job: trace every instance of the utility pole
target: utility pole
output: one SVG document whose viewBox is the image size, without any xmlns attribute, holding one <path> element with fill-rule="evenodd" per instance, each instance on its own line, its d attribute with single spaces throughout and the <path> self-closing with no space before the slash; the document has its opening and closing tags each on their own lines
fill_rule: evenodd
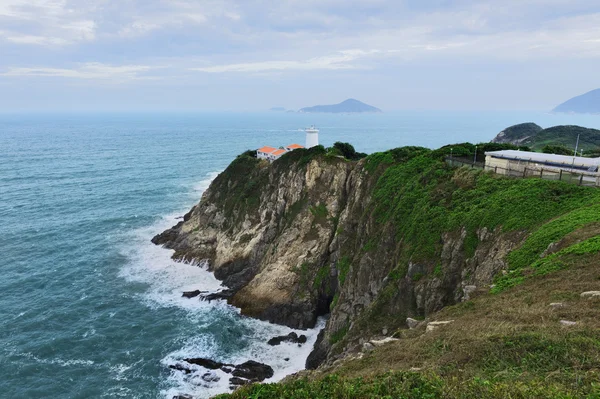
<svg viewBox="0 0 600 399">
<path fill-rule="evenodd" d="M 477 163 L 476 162 L 477 148 L 477 144 L 475 147 L 475 151 L 474 155 L 473 164 Z"/>
<path fill-rule="evenodd" d="M 578 134 L 576 142 L 576 145 L 573 157 L 572 168 L 574 168 L 575 158 L 577 156 L 578 146 L 580 135 Z"/>
</svg>

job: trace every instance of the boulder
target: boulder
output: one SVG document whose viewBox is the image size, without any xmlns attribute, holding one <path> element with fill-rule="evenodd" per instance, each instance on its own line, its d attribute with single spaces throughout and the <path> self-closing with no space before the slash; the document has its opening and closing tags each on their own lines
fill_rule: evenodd
<svg viewBox="0 0 600 399">
<path fill-rule="evenodd" d="M 204 295 L 201 295 L 199 299 L 210 302 L 213 300 L 226 300 L 231 297 L 234 293 L 232 290 L 224 290 Z"/>
<path fill-rule="evenodd" d="M 169 368 L 180 371 L 182 371 L 186 374 L 190 374 L 192 371 L 192 370 L 180 364 L 177 364 L 173 365 L 169 365 Z"/>
<path fill-rule="evenodd" d="M 453 322 L 454 322 L 454 320 L 451 320 L 447 321 L 435 321 L 427 323 L 426 332 L 430 332 L 435 330 L 439 328 L 440 327 L 447 325 Z"/>
<path fill-rule="evenodd" d="M 375 348 L 374 345 L 369 342 L 367 342 L 363 344 L 362 349 L 364 352 L 368 352 L 373 350 Z"/>
<path fill-rule="evenodd" d="M 214 370 L 223 368 L 225 366 L 231 367 L 235 367 L 234 365 L 217 362 L 210 359 L 202 358 L 188 358 L 183 360 L 186 362 L 192 364 L 198 365 L 207 369 Z"/>
<path fill-rule="evenodd" d="M 588 291 L 580 294 L 580 297 L 583 298 L 600 298 L 600 291 Z"/>
<path fill-rule="evenodd" d="M 577 322 L 565 320 L 560 320 L 560 324 L 564 326 L 571 327 L 569 326 L 574 326 L 578 323 Z"/>
<path fill-rule="evenodd" d="M 229 381 L 232 387 L 230 388 L 234 389 L 237 387 L 245 385 L 251 383 L 252 381 L 238 377 L 231 377 Z"/>
<path fill-rule="evenodd" d="M 553 309 L 557 309 L 566 307 L 567 306 L 563 303 L 550 303 L 549 306 L 550 307 Z"/>
<path fill-rule="evenodd" d="M 388 343 L 389 343 L 397 341 L 399 340 L 396 338 L 395 338 L 388 337 L 381 340 L 371 340 L 369 343 L 376 347 L 382 346 Z"/>
<path fill-rule="evenodd" d="M 267 343 L 272 346 L 280 345 L 283 342 L 288 342 L 300 344 L 306 343 L 307 339 L 308 338 L 304 335 L 299 335 L 294 332 L 292 332 L 287 335 L 275 337 L 271 338 Z"/>
<path fill-rule="evenodd" d="M 203 374 L 201 378 L 205 381 L 208 382 L 217 382 L 221 379 L 220 378 L 216 373 L 212 372 L 208 372 L 208 373 Z"/>
<path fill-rule="evenodd" d="M 173 396 L 173 398 L 171 399 L 192 399 L 194 398 L 190 395 L 186 394 L 178 394 L 180 395 Z"/>
<path fill-rule="evenodd" d="M 470 299 L 472 294 L 477 291 L 477 286 L 473 285 L 468 285 L 463 287 L 463 294 L 464 292 L 463 300 L 465 301 Z"/>
<path fill-rule="evenodd" d="M 192 291 L 187 291 L 183 292 L 182 297 L 189 298 L 193 298 L 200 295 L 202 293 L 207 292 L 205 291 L 196 290 Z"/>
<path fill-rule="evenodd" d="M 418 327 L 420 323 L 418 320 L 411 318 L 407 318 L 406 321 L 407 325 L 409 329 L 414 329 Z"/>
<path fill-rule="evenodd" d="M 274 371 L 271 366 L 264 364 L 251 360 L 250 360 L 236 366 L 232 373 L 233 376 L 243 378 L 254 381 L 262 381 L 266 379 L 270 378 L 274 375 Z"/>
</svg>

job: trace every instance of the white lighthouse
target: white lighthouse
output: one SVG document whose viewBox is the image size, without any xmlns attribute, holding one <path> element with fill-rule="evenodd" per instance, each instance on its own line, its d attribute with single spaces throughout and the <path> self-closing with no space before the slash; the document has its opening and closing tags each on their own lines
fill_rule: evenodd
<svg viewBox="0 0 600 399">
<path fill-rule="evenodd" d="M 319 131 L 314 125 L 309 128 L 305 129 L 306 135 L 306 148 L 311 148 L 316 146 L 319 145 L 319 141 L 318 137 Z"/>
</svg>

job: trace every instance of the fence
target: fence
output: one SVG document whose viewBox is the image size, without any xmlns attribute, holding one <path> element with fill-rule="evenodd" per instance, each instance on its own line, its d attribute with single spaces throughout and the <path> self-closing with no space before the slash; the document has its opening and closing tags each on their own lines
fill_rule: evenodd
<svg viewBox="0 0 600 399">
<path fill-rule="evenodd" d="M 556 180 L 578 185 L 596 187 L 600 186 L 600 176 L 596 173 L 570 169 L 546 168 L 538 166 L 529 165 L 528 163 L 519 163 L 513 166 L 509 163 L 507 168 L 496 166 L 486 166 L 485 163 L 477 162 L 463 158 L 452 157 L 448 156 L 445 161 L 451 166 L 456 167 L 463 167 L 465 166 L 478 169 L 482 169 L 506 176 L 517 178 L 539 178 L 549 180 Z"/>
</svg>

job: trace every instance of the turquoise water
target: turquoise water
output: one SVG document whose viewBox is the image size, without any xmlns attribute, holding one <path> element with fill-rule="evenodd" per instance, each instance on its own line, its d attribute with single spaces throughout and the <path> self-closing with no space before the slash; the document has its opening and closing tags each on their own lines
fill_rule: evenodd
<svg viewBox="0 0 600 399">
<path fill-rule="evenodd" d="M 219 283 L 201 267 L 171 262 L 169 251 L 153 246 L 148 239 L 171 225 L 196 202 L 217 171 L 223 170 L 233 157 L 244 150 L 268 144 L 277 146 L 305 140 L 299 129 L 313 123 L 321 128 L 321 142 L 327 146 L 339 140 L 352 142 L 359 151 L 369 152 L 405 145 L 436 147 L 453 142 L 490 140 L 502 128 L 518 122 L 534 121 L 545 127 L 558 124 L 578 124 L 600 128 L 600 117 L 557 116 L 531 113 L 472 113 L 416 112 L 362 116 L 279 114 L 123 115 L 0 115 L 0 350 L 0 397 L 39 398 L 83 398 L 94 397 L 160 398 L 186 392 L 201 397 L 228 390 L 227 378 L 209 384 L 201 379 L 201 372 L 186 376 L 170 371 L 167 366 L 184 357 L 206 356 L 233 363 L 253 358 L 270 364 L 277 370 L 273 381 L 301 368 L 310 349 L 287 345 L 271 348 L 265 342 L 270 336 L 289 333 L 289 328 L 240 317 L 238 311 L 220 302 L 209 304 L 181 298 L 181 291 L 191 289 L 218 289 Z M 309 331 L 310 343 L 316 338 L 317 329 Z"/>
</svg>

